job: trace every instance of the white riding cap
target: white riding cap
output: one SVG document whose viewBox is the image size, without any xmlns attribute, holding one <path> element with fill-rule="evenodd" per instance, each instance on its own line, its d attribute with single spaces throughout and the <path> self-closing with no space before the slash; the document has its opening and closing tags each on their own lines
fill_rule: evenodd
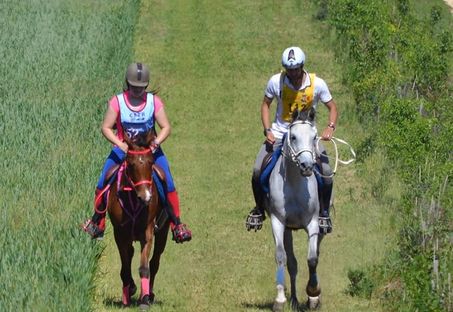
<svg viewBox="0 0 453 312">
<path fill-rule="evenodd" d="M 297 68 L 305 64 L 305 55 L 301 48 L 297 47 L 288 47 L 290 48 L 285 49 L 282 55 L 282 66 L 287 69 L 292 69 Z"/>
</svg>

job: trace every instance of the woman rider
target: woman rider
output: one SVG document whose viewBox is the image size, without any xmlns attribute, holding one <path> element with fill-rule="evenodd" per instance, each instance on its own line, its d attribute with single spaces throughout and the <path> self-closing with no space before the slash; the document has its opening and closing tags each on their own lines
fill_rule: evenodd
<svg viewBox="0 0 453 312">
<path fill-rule="evenodd" d="M 133 63 L 128 66 L 126 73 L 125 81 L 127 88 L 124 92 L 112 97 L 109 101 L 107 110 L 102 125 L 102 133 L 106 139 L 114 145 L 110 154 L 106 161 L 95 191 L 95 212 L 91 219 L 87 220 L 83 225 L 83 229 L 94 238 L 101 240 L 104 234 L 106 210 L 103 206 L 102 194 L 106 185 L 105 179 L 107 174 L 112 167 L 122 163 L 126 155 L 129 146 L 123 141 L 124 135 L 123 124 L 130 114 L 146 120 L 154 120 L 151 124 L 157 123 L 160 129 L 155 139 L 151 145 L 153 151 L 156 164 L 160 166 L 165 172 L 167 185 L 167 200 L 172 208 L 174 213 L 174 218 L 170 218 L 173 239 L 178 243 L 191 240 L 191 232 L 185 224 L 181 223 L 180 218 L 179 200 L 166 156 L 164 154 L 160 146 L 167 138 L 172 130 L 164 109 L 164 105 L 162 101 L 157 95 L 152 92 L 145 92 L 149 82 L 150 73 L 147 66 L 141 63 Z M 155 131 L 154 125 L 152 128 Z M 146 116 L 148 114 L 153 116 Z"/>
</svg>

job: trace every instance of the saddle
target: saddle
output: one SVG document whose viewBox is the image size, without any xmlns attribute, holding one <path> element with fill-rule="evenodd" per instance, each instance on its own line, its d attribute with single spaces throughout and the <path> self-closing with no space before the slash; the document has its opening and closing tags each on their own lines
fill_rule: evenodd
<svg viewBox="0 0 453 312">
<path fill-rule="evenodd" d="M 282 148 L 279 148 L 271 153 L 269 153 L 264 157 L 263 162 L 260 173 L 259 178 L 260 185 L 262 189 L 266 194 L 269 193 L 269 179 L 272 171 L 275 166 L 276 163 L 281 154 Z"/>
</svg>

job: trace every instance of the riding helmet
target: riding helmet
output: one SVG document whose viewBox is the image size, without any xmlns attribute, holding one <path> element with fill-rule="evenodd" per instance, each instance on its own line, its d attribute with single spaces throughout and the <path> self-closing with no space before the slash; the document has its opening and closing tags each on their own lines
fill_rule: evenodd
<svg viewBox="0 0 453 312">
<path fill-rule="evenodd" d="M 150 72 L 147 66 L 141 63 L 133 63 L 128 66 L 126 73 L 126 80 L 129 85 L 139 87 L 147 87 L 149 83 L 150 76 Z"/>
<path fill-rule="evenodd" d="M 294 69 L 303 66 L 305 62 L 305 55 L 301 48 L 297 47 L 290 47 L 286 49 L 285 49 L 282 55 L 282 66 L 287 69 Z"/>
</svg>

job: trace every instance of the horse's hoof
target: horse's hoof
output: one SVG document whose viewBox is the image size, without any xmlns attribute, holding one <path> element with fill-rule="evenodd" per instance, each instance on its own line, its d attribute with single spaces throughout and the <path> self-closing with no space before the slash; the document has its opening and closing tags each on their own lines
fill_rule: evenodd
<svg viewBox="0 0 453 312">
<path fill-rule="evenodd" d="M 291 297 L 290 299 L 291 309 L 294 311 L 299 311 L 299 303 L 297 297 Z"/>
<path fill-rule="evenodd" d="M 320 298 L 319 296 L 315 297 L 310 297 L 309 295 L 307 302 L 307 308 L 310 310 L 315 310 L 320 308 L 321 307 L 321 303 Z"/>
<path fill-rule="evenodd" d="M 144 295 L 139 301 L 139 308 L 141 311 L 145 311 L 149 309 L 151 303 L 149 295 Z"/>
<path fill-rule="evenodd" d="M 275 312 L 283 312 L 284 310 L 284 306 L 285 302 L 283 302 L 275 301 L 273 307 L 272 311 Z"/>
</svg>

